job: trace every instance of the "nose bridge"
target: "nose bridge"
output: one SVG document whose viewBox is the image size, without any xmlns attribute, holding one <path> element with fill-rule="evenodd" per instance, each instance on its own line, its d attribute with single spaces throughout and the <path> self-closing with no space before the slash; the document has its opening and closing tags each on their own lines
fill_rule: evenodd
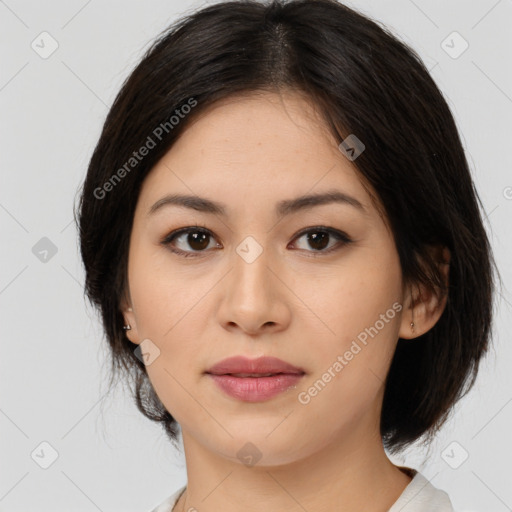
<svg viewBox="0 0 512 512">
<path fill-rule="evenodd" d="M 258 240 L 255 235 L 248 235 L 236 246 L 233 264 L 234 266 L 233 283 L 238 290 L 242 292 L 242 297 L 246 292 L 251 300 L 257 295 L 266 295 L 271 285 L 271 271 L 266 267 L 270 264 L 269 260 L 270 252 L 265 241 L 263 240 L 263 235 L 258 236 Z"/>
<path fill-rule="evenodd" d="M 229 278 L 222 292 L 218 311 L 220 323 L 226 328 L 231 328 L 235 325 L 247 333 L 254 334 L 270 326 L 278 330 L 284 328 L 290 322 L 290 312 L 278 290 L 279 284 L 275 272 L 271 249 L 265 249 L 265 235 L 248 235 L 235 247 L 232 256 L 232 270 L 229 274 Z M 261 239 L 262 243 L 257 238 Z"/>
<path fill-rule="evenodd" d="M 241 239 L 230 256 L 230 263 L 231 271 L 225 286 L 220 292 L 217 314 L 219 323 L 229 330 L 236 326 L 249 335 L 268 333 L 267 329 L 272 328 L 272 332 L 277 332 L 287 328 L 291 321 L 291 311 L 289 306 L 286 302 L 286 288 L 279 277 L 279 258 L 274 257 L 278 252 L 268 241 L 273 238 L 261 230 L 257 230 Z"/>
</svg>

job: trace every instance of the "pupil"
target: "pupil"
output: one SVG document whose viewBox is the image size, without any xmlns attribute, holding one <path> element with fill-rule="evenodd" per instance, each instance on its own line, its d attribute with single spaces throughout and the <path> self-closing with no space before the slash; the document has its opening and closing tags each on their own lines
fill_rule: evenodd
<svg viewBox="0 0 512 512">
<path fill-rule="evenodd" d="M 188 242 L 192 248 L 196 250 L 200 250 L 206 248 L 208 245 L 207 236 L 209 236 L 205 233 L 189 233 L 188 239 L 189 238 Z"/>
<path fill-rule="evenodd" d="M 322 232 L 318 233 L 308 234 L 308 242 L 310 243 L 312 247 L 319 250 L 325 248 L 328 244 L 328 237 L 329 237 L 328 233 Z"/>
</svg>

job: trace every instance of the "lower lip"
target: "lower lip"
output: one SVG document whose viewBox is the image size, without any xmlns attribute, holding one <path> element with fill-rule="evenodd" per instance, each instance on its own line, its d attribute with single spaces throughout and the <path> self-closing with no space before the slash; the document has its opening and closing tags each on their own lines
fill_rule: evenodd
<svg viewBox="0 0 512 512">
<path fill-rule="evenodd" d="M 238 377 L 231 375 L 220 375 L 208 374 L 222 391 L 231 396 L 240 400 L 250 402 L 255 402 L 267 400 L 290 388 L 295 386 L 303 376 L 303 374 L 283 374 L 273 376 L 259 377 Z"/>
</svg>

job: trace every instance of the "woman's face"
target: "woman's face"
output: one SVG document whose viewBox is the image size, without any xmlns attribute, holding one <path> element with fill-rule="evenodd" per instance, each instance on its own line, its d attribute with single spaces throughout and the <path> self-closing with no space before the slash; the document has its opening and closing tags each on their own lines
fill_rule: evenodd
<svg viewBox="0 0 512 512">
<path fill-rule="evenodd" d="M 410 318 L 401 312 L 403 295 L 400 265 L 393 239 L 356 174 L 354 164 L 340 151 L 304 98 L 290 94 L 282 96 L 266 93 L 227 100 L 207 110 L 191 125 L 145 179 L 136 209 L 130 243 L 128 273 L 131 311 L 124 313 L 132 328 L 128 335 L 146 354 L 147 371 L 153 387 L 166 408 L 180 424 L 185 440 L 233 461 L 243 462 L 243 454 L 259 456 L 258 465 L 286 464 L 311 455 L 337 440 L 366 439 L 377 436 L 385 378 L 399 337 L 407 337 Z M 230 378 L 215 378 L 205 372 L 223 359 L 240 355 L 253 359 L 263 356 L 276 357 L 304 371 L 298 376 L 282 381 L 285 388 L 273 395 L 251 392 L 260 377 L 233 378 L 247 393 L 229 394 L 216 383 Z M 153 206 L 169 195 L 185 195 L 221 204 L 223 214 L 169 203 Z M 283 204 L 304 196 L 337 192 L 353 199 L 319 204 L 307 200 L 286 209 Z M 191 232 L 168 237 L 171 232 L 189 227 Z M 268 387 L 278 378 L 266 377 Z"/>
</svg>

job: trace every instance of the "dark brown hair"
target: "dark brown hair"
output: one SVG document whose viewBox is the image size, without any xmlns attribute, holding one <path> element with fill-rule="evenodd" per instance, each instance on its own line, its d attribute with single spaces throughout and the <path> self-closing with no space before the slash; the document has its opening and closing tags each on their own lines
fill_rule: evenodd
<svg viewBox="0 0 512 512">
<path fill-rule="evenodd" d="M 154 393 L 143 364 L 133 351 L 137 348 L 124 334 L 120 302 L 126 290 L 129 241 L 135 208 L 142 182 L 192 119 L 217 100 L 254 91 L 295 91 L 306 95 L 317 108 L 338 142 L 354 133 L 366 146 L 354 163 L 361 178 L 376 193 L 392 229 L 405 282 L 422 284 L 447 293 L 447 305 L 434 328 L 414 340 L 399 340 L 386 381 L 380 428 L 385 447 L 393 453 L 425 435 L 431 440 L 456 402 L 474 386 L 480 360 L 489 348 L 494 290 L 494 262 L 480 211 L 480 203 L 452 114 L 443 96 L 417 54 L 382 25 L 333 0 L 276 0 L 269 3 L 244 0 L 216 3 L 183 17 L 158 37 L 124 83 L 109 112 L 89 164 L 80 199 L 78 221 L 81 251 L 86 273 L 85 291 L 91 303 L 99 309 L 112 356 L 112 375 L 123 369 L 130 382 L 138 407 L 149 418 L 162 424 L 172 442 L 176 442 L 179 426 Z M 445 291 L 438 267 L 428 249 L 437 244 L 451 251 L 449 286 Z M 127 166 L 134 153 L 146 144 L 150 136 L 156 144 L 145 156 Z M 193 100 L 193 111 L 175 124 L 168 120 Z"/>
</svg>

